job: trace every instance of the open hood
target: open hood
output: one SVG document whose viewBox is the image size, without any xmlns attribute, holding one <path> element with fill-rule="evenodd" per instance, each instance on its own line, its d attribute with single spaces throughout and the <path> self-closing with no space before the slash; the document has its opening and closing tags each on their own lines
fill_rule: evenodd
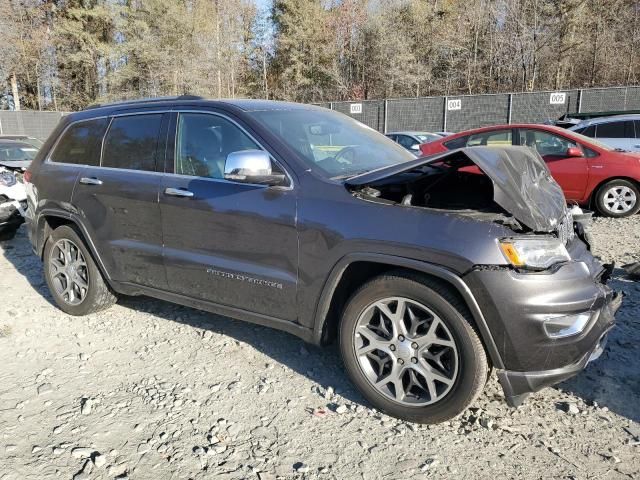
<svg viewBox="0 0 640 480">
<path fill-rule="evenodd" d="M 528 147 L 507 146 L 503 147 L 488 147 L 484 146 L 459 149 L 383 168 L 348 179 L 345 183 L 352 186 L 364 186 L 388 179 L 394 176 L 412 171 L 429 164 L 440 164 L 459 169 L 476 165 L 493 182 L 493 201 L 533 231 L 542 232 L 551 232 L 556 230 L 566 214 L 566 201 L 561 188 L 552 177 L 545 163 L 537 153 Z"/>
</svg>

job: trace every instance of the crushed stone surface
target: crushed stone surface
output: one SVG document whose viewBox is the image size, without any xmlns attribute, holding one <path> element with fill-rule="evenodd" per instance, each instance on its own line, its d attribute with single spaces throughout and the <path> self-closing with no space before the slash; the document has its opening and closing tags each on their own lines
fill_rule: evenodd
<svg viewBox="0 0 640 480">
<path fill-rule="evenodd" d="M 0 242 L 0 480 L 60 479 L 294 479 L 531 478 L 640 478 L 640 282 L 630 281 L 618 267 L 610 284 L 627 293 L 603 356 L 575 378 L 532 395 L 518 410 L 507 407 L 494 374 L 482 395 L 471 408 L 452 421 L 430 427 L 406 423 L 372 410 L 346 378 L 336 345 L 320 349 L 284 333 L 144 297 L 125 298 L 109 310 L 85 317 L 71 317 L 54 307 L 43 278 L 41 262 L 32 254 L 23 226 L 15 240 Z M 595 252 L 607 261 L 615 260 L 618 265 L 640 260 L 640 215 L 624 220 L 594 219 Z"/>
</svg>

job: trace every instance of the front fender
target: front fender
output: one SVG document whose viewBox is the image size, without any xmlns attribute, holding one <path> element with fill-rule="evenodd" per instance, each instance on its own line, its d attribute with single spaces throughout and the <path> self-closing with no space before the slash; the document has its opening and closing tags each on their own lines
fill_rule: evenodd
<svg viewBox="0 0 640 480">
<path fill-rule="evenodd" d="M 404 268 L 438 278 L 446 282 L 460 294 L 472 315 L 483 342 L 495 368 L 504 368 L 502 360 L 489 329 L 486 321 L 472 292 L 464 281 L 454 272 L 441 266 L 403 257 L 373 253 L 352 253 L 344 256 L 334 265 L 324 286 L 314 314 L 314 322 L 313 341 L 317 344 L 321 343 L 325 324 L 333 296 L 346 269 L 354 262 L 368 262 L 400 268 Z"/>
</svg>

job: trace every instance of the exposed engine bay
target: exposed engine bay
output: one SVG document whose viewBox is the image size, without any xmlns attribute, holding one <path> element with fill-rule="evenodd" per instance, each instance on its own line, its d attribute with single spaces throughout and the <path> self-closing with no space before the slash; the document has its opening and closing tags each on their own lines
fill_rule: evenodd
<svg viewBox="0 0 640 480">
<path fill-rule="evenodd" d="M 417 171 L 401 174 L 354 191 L 355 195 L 367 200 L 446 211 L 451 213 L 506 225 L 518 232 L 528 230 L 511 214 L 498 205 L 494 200 L 494 189 L 492 180 L 479 171 L 473 172 L 463 171 L 451 166 L 424 166 Z"/>
<path fill-rule="evenodd" d="M 517 232 L 555 233 L 559 236 L 572 235 L 573 229 L 563 192 L 538 154 L 525 147 L 474 147 L 449 152 L 381 169 L 348 179 L 346 183 L 351 192 L 365 200 L 444 211 L 449 213 L 502 224 Z"/>
</svg>

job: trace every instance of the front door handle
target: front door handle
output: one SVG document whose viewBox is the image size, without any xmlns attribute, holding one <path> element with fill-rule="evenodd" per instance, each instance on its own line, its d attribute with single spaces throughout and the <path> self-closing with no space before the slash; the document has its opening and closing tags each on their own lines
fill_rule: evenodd
<svg viewBox="0 0 640 480">
<path fill-rule="evenodd" d="M 192 197 L 194 196 L 193 192 L 186 190 L 187 189 L 176 188 L 168 187 L 170 188 L 166 188 L 164 192 L 166 195 L 182 197 Z"/>
<path fill-rule="evenodd" d="M 103 181 L 95 177 L 83 177 L 80 179 L 80 183 L 88 185 L 102 185 Z"/>
</svg>

